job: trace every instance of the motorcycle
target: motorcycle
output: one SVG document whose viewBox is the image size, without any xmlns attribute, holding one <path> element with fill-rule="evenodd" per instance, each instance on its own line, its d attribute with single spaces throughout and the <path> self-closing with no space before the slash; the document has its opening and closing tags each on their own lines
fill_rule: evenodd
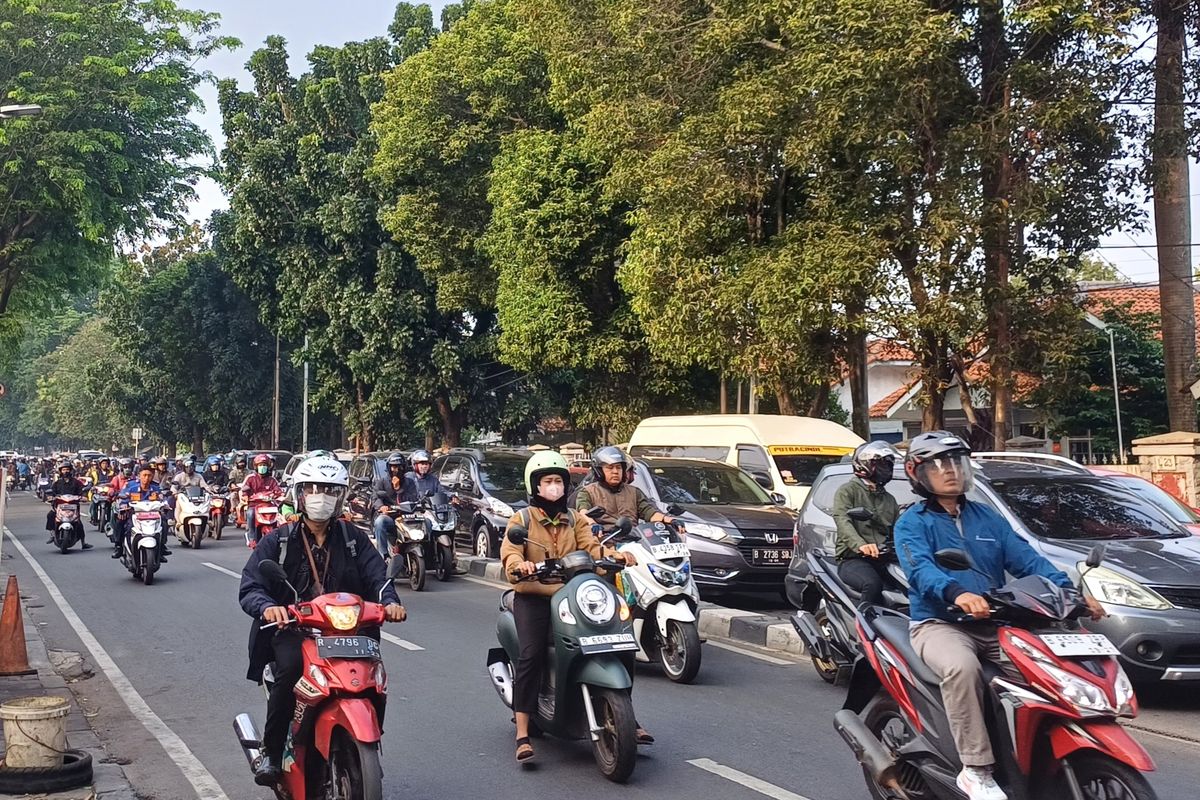
<svg viewBox="0 0 1200 800">
<path fill-rule="evenodd" d="M 458 520 L 457 512 L 450 502 L 448 495 L 442 492 L 431 493 L 421 500 L 417 507 L 414 521 L 422 524 L 424 530 L 423 547 L 423 558 L 427 568 L 432 568 L 438 580 L 443 582 L 449 580 L 454 573 L 455 563 L 454 538 Z"/>
<path fill-rule="evenodd" d="M 535 572 L 519 580 L 562 580 L 564 585 L 551 597 L 551 636 L 534 723 L 537 729 L 563 739 L 591 738 L 594 758 L 601 773 L 610 780 L 621 784 L 629 778 L 636 764 L 636 722 L 630 694 L 631 678 L 619 654 L 638 650 L 629 607 L 611 586 L 596 576 L 596 570 L 619 571 L 624 565 L 610 560 L 595 561 L 586 551 L 577 551 L 539 563 Z M 500 647 L 489 649 L 486 665 L 494 687 L 507 707 L 513 707 L 514 668 L 519 656 L 519 643 L 512 608 L 514 591 L 508 590 L 501 597 L 497 634 Z M 526 529 L 513 525 L 506 534 L 511 543 L 522 547 L 528 542 Z"/>
<path fill-rule="evenodd" d="M 406 574 L 412 591 L 422 591 L 426 581 L 426 566 L 425 543 L 429 537 L 424 518 L 418 515 L 413 503 L 403 502 L 379 512 L 390 516 L 396 524 L 396 541 L 387 548 L 388 556 L 386 560 L 388 577 L 393 580 Z"/>
<path fill-rule="evenodd" d="M 16 489 L 17 483 L 17 477 L 14 471 L 8 470 L 10 471 L 6 471 L 6 491 L 11 494 Z"/>
<path fill-rule="evenodd" d="M 55 546 L 60 550 L 62 554 L 66 554 L 75 543 L 83 541 L 84 533 L 83 525 L 80 516 L 80 505 L 82 497 L 78 495 L 60 495 L 53 498 L 53 505 L 55 517 L 55 527 L 53 537 Z"/>
<path fill-rule="evenodd" d="M 47 499 L 49 490 L 52 483 L 51 479 L 47 476 L 43 475 L 38 477 L 35 492 L 36 497 L 41 501 L 45 502 Z"/>
<path fill-rule="evenodd" d="M 383 796 L 380 751 L 382 707 L 387 694 L 387 679 L 378 640 L 362 634 L 362 629 L 384 622 L 384 606 L 347 593 L 330 593 L 302 604 L 277 561 L 263 561 L 259 567 L 264 578 L 290 587 L 297 601 L 287 611 L 302 634 L 303 676 L 295 686 L 296 709 L 284 749 L 280 782 L 273 789 L 278 800 L 350 800 L 380 800 Z M 250 768 L 256 769 L 262 756 L 262 738 L 249 714 L 241 713 L 234 718 L 233 727 Z M 268 664 L 262 681 L 268 697 L 274 683 L 273 666 Z"/>
<path fill-rule="evenodd" d="M 816 590 L 813 594 L 821 599 L 814 610 L 802 610 L 791 616 L 791 623 L 804 643 L 818 675 L 829 684 L 838 685 L 846 681 L 856 660 L 863 655 L 856 633 L 855 610 L 862 601 L 861 594 L 840 579 L 837 562 L 818 548 L 808 554 L 809 582 Z M 908 607 L 908 580 L 890 547 L 882 546 L 878 558 L 888 564 L 887 570 L 890 581 L 884 584 L 883 598 L 885 607 L 906 615 Z M 870 511 L 856 506 L 848 511 L 848 516 L 859 521 L 869 521 L 873 516 Z"/>
<path fill-rule="evenodd" d="M 201 487 L 189 486 L 179 491 L 176 498 L 175 533 L 180 543 L 193 549 L 200 549 L 203 540 L 206 536 L 210 513 L 210 501 Z"/>
<path fill-rule="evenodd" d="M 215 492 L 208 494 L 209 515 L 208 535 L 218 541 L 221 539 L 223 529 L 229 520 L 229 512 L 232 506 L 228 489 Z"/>
<path fill-rule="evenodd" d="M 156 573 L 161 566 L 160 555 L 160 545 L 162 541 L 162 509 L 167 505 L 159 499 L 139 499 L 123 502 L 122 513 L 127 513 L 130 517 L 129 533 L 122 545 L 121 562 L 137 580 L 141 580 L 147 586 L 152 585 Z"/>
<path fill-rule="evenodd" d="M 985 661 L 985 698 L 991 739 L 997 755 L 996 780 L 1011 798 L 1046 800 L 1156 800 L 1157 796 L 1141 773 L 1155 769 L 1151 757 L 1116 719 L 1136 716 L 1138 708 L 1132 685 L 1117 660 L 1118 650 L 1105 636 L 1084 631 L 1076 620 L 1088 611 L 1079 594 L 1036 575 L 1013 580 L 987 596 L 1010 671 Z M 909 618 L 866 605 L 857 612 L 857 629 L 866 656 L 854 666 L 845 707 L 835 715 L 835 727 L 861 763 L 870 794 L 877 800 L 966 800 L 955 781 L 961 766 L 949 729 L 937 675 L 917 657 L 909 641 Z M 939 550 L 934 558 L 945 570 L 974 570 L 963 550 Z M 1104 545 L 1096 545 L 1085 562 L 1090 571 L 1102 563 Z"/>
<path fill-rule="evenodd" d="M 680 683 L 691 683 L 698 673 L 701 663 L 701 643 L 698 628 L 698 611 L 699 593 L 691 574 L 689 549 L 680 533 L 667 524 L 642 522 L 635 525 L 627 518 L 622 518 L 603 541 L 612 541 L 620 552 L 633 554 L 638 563 L 617 573 L 615 580 L 617 590 L 631 607 L 641 609 L 633 618 L 634 635 L 638 643 L 637 660 L 644 663 L 657 658 L 669 680 Z"/>
<path fill-rule="evenodd" d="M 247 498 L 246 515 L 246 538 L 248 547 L 253 549 L 261 537 L 273 530 L 280 524 L 278 501 L 279 495 L 267 492 L 259 492 Z"/>
</svg>

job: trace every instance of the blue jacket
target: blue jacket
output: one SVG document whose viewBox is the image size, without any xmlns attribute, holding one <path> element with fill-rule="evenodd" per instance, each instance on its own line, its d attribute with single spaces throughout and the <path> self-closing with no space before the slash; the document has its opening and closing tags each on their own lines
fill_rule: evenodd
<svg viewBox="0 0 1200 800">
<path fill-rule="evenodd" d="M 958 519 L 961 526 L 933 500 L 913 505 L 901 515 L 894 528 L 895 550 L 910 582 L 911 619 L 915 622 L 936 617 L 950 622 L 953 618 L 947 609 L 964 591 L 982 595 L 1005 584 L 1005 572 L 1017 578 L 1039 574 L 1064 587 L 1074 587 L 1069 576 L 1056 568 L 1015 532 L 997 511 L 982 503 L 963 500 Z M 973 571 L 946 571 L 934 561 L 934 552 L 947 548 L 963 549 L 969 554 L 978 570 L 988 578 Z"/>
<path fill-rule="evenodd" d="M 157 493 L 161 496 L 161 489 L 158 483 L 152 480 L 145 490 L 142 488 L 138 479 L 133 479 L 121 490 L 119 497 L 126 500 L 130 499 L 131 494 L 136 493 L 142 494 Z"/>
<path fill-rule="evenodd" d="M 408 502 L 417 502 L 429 492 L 437 493 L 444 491 L 438 476 L 431 470 L 422 478 L 415 473 L 411 471 L 406 474 L 402 488 L 402 500 Z"/>
</svg>

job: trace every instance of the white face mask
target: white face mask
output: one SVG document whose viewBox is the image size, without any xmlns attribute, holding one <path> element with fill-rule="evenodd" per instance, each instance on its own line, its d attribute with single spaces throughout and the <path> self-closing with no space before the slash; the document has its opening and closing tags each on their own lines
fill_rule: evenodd
<svg viewBox="0 0 1200 800">
<path fill-rule="evenodd" d="M 304 512 L 307 517 L 316 521 L 326 521 L 332 518 L 337 506 L 338 498 L 324 494 L 315 494 L 304 496 Z"/>
<path fill-rule="evenodd" d="M 565 490 L 564 484 L 558 483 L 553 483 L 540 488 L 540 495 L 545 499 L 552 502 L 559 500 L 563 497 Z"/>
</svg>

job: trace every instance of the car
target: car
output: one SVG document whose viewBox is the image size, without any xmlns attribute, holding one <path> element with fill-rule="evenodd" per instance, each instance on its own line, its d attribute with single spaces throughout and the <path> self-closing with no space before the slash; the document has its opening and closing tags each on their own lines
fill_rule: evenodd
<svg viewBox="0 0 1200 800">
<path fill-rule="evenodd" d="M 456 543 L 478 557 L 495 558 L 499 556 L 500 540 L 512 515 L 526 506 L 527 493 L 524 482 L 524 468 L 533 452 L 520 448 L 456 448 L 436 458 L 431 467 L 445 489 L 460 499 Z"/>
<path fill-rule="evenodd" d="M 1141 476 L 1093 466 L 1090 470 L 1093 474 L 1105 476 L 1120 483 L 1131 491 L 1142 496 L 1157 506 L 1173 519 L 1194 534 L 1200 535 L 1200 512 L 1161 487 Z"/>
<path fill-rule="evenodd" d="M 393 451 L 377 451 L 355 455 L 348 468 L 350 485 L 347 502 L 351 522 L 371 537 L 373 533 L 372 527 L 373 519 L 372 503 L 374 496 L 373 484 L 377 480 L 386 480 L 389 475 L 386 461 Z"/>
<path fill-rule="evenodd" d="M 704 459 L 644 457 L 634 459 L 634 484 L 664 513 L 679 519 L 685 526 L 693 576 L 701 593 L 711 597 L 733 592 L 782 593 L 787 566 L 792 554 L 791 536 L 796 514 L 767 493 L 746 471 L 722 462 Z"/>
<path fill-rule="evenodd" d="M 1195 537 L 1146 498 L 1128 489 L 1125 482 L 1050 463 L 983 460 L 976 462 L 976 481 L 967 499 L 991 505 L 1034 548 L 1077 582 L 1092 546 L 1105 544 L 1104 565 L 1083 578 L 1084 591 L 1101 601 L 1110 615 L 1103 620 L 1086 622 L 1089 630 L 1105 634 L 1120 651 L 1121 663 L 1136 682 L 1200 680 L 1200 537 Z M 830 512 L 835 491 L 852 476 L 850 464 L 829 465 L 821 471 L 795 525 L 795 550 L 786 581 L 788 599 L 799 607 L 807 607 L 813 598 L 805 592 L 807 577 L 807 554 L 814 546 L 833 553 L 834 525 Z M 898 465 L 894 479 L 886 485 L 903 509 L 922 500 L 913 492 Z"/>
</svg>

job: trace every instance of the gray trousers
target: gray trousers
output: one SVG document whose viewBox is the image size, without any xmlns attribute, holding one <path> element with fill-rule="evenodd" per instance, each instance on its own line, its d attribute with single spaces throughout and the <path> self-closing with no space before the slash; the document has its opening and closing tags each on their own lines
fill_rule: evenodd
<svg viewBox="0 0 1200 800">
<path fill-rule="evenodd" d="M 981 659 L 1002 664 L 1002 652 L 999 644 L 997 630 L 994 626 L 978 624 L 954 624 L 931 620 L 912 628 L 910 639 L 915 651 L 941 680 L 941 690 L 951 732 L 963 766 L 990 767 L 995 761 L 984 714 L 984 688 Z"/>
</svg>

